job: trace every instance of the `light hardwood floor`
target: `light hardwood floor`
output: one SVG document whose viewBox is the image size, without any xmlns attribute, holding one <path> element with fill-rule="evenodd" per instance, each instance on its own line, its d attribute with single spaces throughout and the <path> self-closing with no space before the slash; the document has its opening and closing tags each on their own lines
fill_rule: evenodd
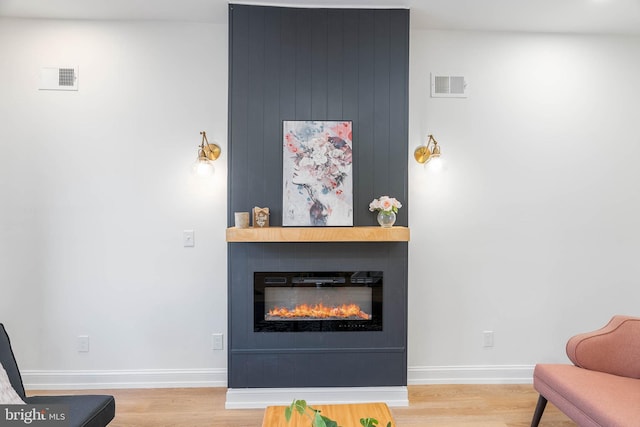
<svg viewBox="0 0 640 427">
<path fill-rule="evenodd" d="M 422 385 L 409 387 L 410 406 L 390 408 L 398 427 L 529 427 L 538 396 L 531 385 Z M 183 388 L 178 389 L 139 389 L 29 392 L 29 395 L 44 394 L 110 394 L 116 397 L 116 416 L 110 427 L 261 427 L 264 410 L 224 410 L 226 388 Z M 576 427 L 574 423 L 549 403 L 539 427 Z"/>
</svg>

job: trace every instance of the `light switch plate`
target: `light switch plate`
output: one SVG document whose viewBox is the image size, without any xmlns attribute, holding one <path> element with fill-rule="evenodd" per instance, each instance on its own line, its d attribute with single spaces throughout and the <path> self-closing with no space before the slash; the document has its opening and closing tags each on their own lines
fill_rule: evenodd
<svg viewBox="0 0 640 427">
<path fill-rule="evenodd" d="M 184 230 L 183 233 L 183 246 L 186 247 L 193 247 L 195 246 L 194 235 L 194 230 Z"/>
</svg>

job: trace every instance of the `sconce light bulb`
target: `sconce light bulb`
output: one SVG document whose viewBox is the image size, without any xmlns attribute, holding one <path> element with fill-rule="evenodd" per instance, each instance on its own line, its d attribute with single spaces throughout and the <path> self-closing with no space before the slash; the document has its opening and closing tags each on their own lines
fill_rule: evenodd
<svg viewBox="0 0 640 427">
<path fill-rule="evenodd" d="M 194 170 L 197 175 L 201 177 L 206 177 L 214 175 L 215 171 L 214 164 L 210 161 L 202 160 L 198 160 L 194 166 Z"/>
<path fill-rule="evenodd" d="M 442 158 L 438 155 L 439 156 L 432 156 L 426 164 L 425 162 L 425 167 L 429 168 L 430 169 L 434 172 L 438 172 L 442 170 L 443 166 L 443 162 Z"/>
</svg>

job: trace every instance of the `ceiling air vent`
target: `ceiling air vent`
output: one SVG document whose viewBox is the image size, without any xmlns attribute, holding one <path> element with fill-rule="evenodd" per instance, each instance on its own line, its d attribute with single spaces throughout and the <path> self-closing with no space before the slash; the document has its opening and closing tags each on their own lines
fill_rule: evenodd
<svg viewBox="0 0 640 427">
<path fill-rule="evenodd" d="M 42 67 L 40 75 L 40 90 L 57 90 L 78 91 L 78 67 Z"/>
<path fill-rule="evenodd" d="M 467 85 L 464 76 L 452 76 L 431 74 L 431 97 L 452 97 L 467 98 Z"/>
</svg>

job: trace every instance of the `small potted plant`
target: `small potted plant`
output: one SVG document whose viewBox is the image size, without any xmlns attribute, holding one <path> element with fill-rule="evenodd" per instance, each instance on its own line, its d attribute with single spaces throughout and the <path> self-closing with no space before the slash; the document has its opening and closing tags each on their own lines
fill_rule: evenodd
<svg viewBox="0 0 640 427">
<path fill-rule="evenodd" d="M 396 216 L 398 209 L 402 207 L 402 204 L 395 198 L 387 196 L 382 196 L 375 199 L 369 204 L 369 210 L 373 212 L 377 210 L 377 220 L 380 226 L 384 228 L 388 228 L 393 226 L 396 220 Z"/>
</svg>

